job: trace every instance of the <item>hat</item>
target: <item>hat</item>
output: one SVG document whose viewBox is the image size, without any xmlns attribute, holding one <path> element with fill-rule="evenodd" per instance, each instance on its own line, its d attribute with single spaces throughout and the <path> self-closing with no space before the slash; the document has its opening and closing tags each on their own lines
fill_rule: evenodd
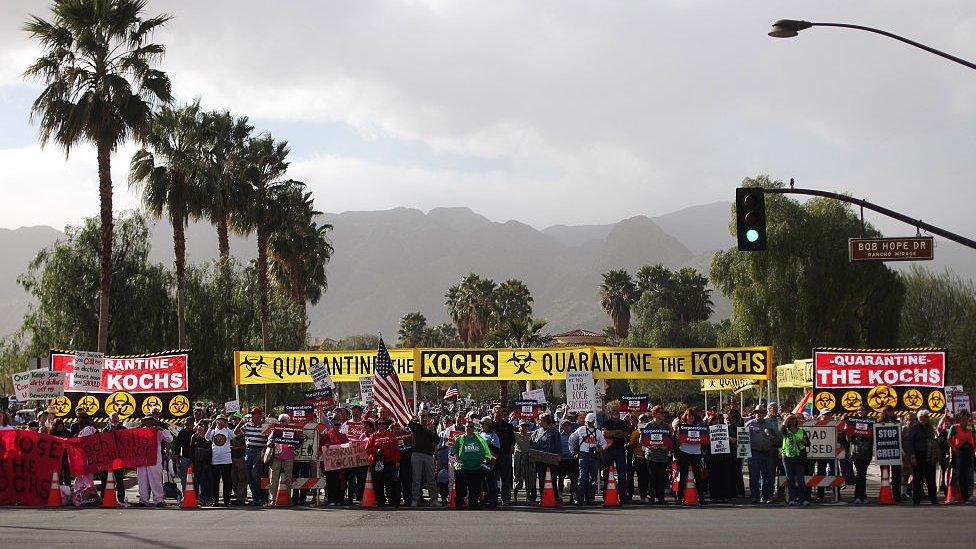
<svg viewBox="0 0 976 549">
<path fill-rule="evenodd" d="M 931 413 L 927 410 L 922 409 L 924 410 L 920 410 L 917 414 L 917 419 L 921 419 L 924 417 L 928 417 Z"/>
<path fill-rule="evenodd" d="M 585 418 L 585 422 L 595 422 L 597 418 L 595 413 L 591 412 L 587 414 Z"/>
<path fill-rule="evenodd" d="M 222 414 L 218 414 L 215 418 L 217 420 L 221 420 L 221 419 L 226 421 L 228 419 L 226 415 Z"/>
<path fill-rule="evenodd" d="M 240 412 L 235 412 L 230 416 L 231 418 L 240 419 L 242 418 L 242 416 Z"/>
<path fill-rule="evenodd" d="M 487 423 L 491 423 L 492 421 L 492 419 L 490 417 L 486 416 L 482 418 L 481 417 L 480 423 L 482 424 Z"/>
<path fill-rule="evenodd" d="M 277 418 L 279 422 L 285 422 L 290 421 L 291 417 L 286 413 L 282 413 Z"/>
</svg>

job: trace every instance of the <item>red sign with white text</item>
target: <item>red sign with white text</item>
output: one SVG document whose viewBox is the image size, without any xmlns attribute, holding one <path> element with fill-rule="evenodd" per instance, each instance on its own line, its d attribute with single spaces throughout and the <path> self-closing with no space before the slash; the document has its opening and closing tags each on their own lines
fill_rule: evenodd
<svg viewBox="0 0 976 549">
<path fill-rule="evenodd" d="M 845 351 L 815 350 L 814 355 L 814 384 L 816 388 L 871 388 L 884 385 L 893 386 L 934 387 L 940 388 L 944 386 L 945 358 L 945 351 Z"/>
<path fill-rule="evenodd" d="M 188 390 L 188 354 L 182 353 L 164 355 L 133 357 L 105 357 L 100 389 L 87 391 L 94 393 L 110 393 L 118 391 L 133 393 L 153 393 L 184 392 Z M 52 371 L 66 372 L 65 389 L 71 391 L 75 354 L 53 352 L 51 356 Z"/>
</svg>

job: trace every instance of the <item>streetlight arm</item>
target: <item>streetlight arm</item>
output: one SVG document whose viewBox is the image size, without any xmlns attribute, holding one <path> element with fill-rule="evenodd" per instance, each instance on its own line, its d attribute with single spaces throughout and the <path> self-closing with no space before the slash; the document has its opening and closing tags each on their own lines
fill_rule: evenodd
<svg viewBox="0 0 976 549">
<path fill-rule="evenodd" d="M 921 49 L 972 69 L 976 69 L 976 64 L 936 49 L 920 43 L 886 31 L 865 26 L 851 24 L 835 23 L 822 23 L 812 22 L 809 26 L 834 27 L 848 28 L 866 31 L 886 36 Z"/>
</svg>

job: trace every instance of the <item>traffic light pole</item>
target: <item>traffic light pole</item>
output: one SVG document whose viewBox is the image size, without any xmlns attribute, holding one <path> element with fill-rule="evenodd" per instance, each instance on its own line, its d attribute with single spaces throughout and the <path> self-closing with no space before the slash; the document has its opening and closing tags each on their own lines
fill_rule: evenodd
<svg viewBox="0 0 976 549">
<path fill-rule="evenodd" d="M 832 192 L 813 189 L 789 188 L 766 188 L 762 191 L 767 194 L 796 194 L 825 197 L 857 205 L 903 222 L 970 248 L 976 250 L 976 241 L 951 232 L 900 213 L 864 200 Z"/>
</svg>

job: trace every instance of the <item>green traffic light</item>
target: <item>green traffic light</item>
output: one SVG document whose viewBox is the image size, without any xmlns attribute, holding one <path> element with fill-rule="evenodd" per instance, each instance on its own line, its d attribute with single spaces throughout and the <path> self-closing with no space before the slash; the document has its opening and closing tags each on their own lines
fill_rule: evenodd
<svg viewBox="0 0 976 549">
<path fill-rule="evenodd" d="M 745 234 L 746 239 L 750 242 L 756 242 L 759 238 L 759 234 L 757 230 L 753 229 L 748 229 Z"/>
</svg>

